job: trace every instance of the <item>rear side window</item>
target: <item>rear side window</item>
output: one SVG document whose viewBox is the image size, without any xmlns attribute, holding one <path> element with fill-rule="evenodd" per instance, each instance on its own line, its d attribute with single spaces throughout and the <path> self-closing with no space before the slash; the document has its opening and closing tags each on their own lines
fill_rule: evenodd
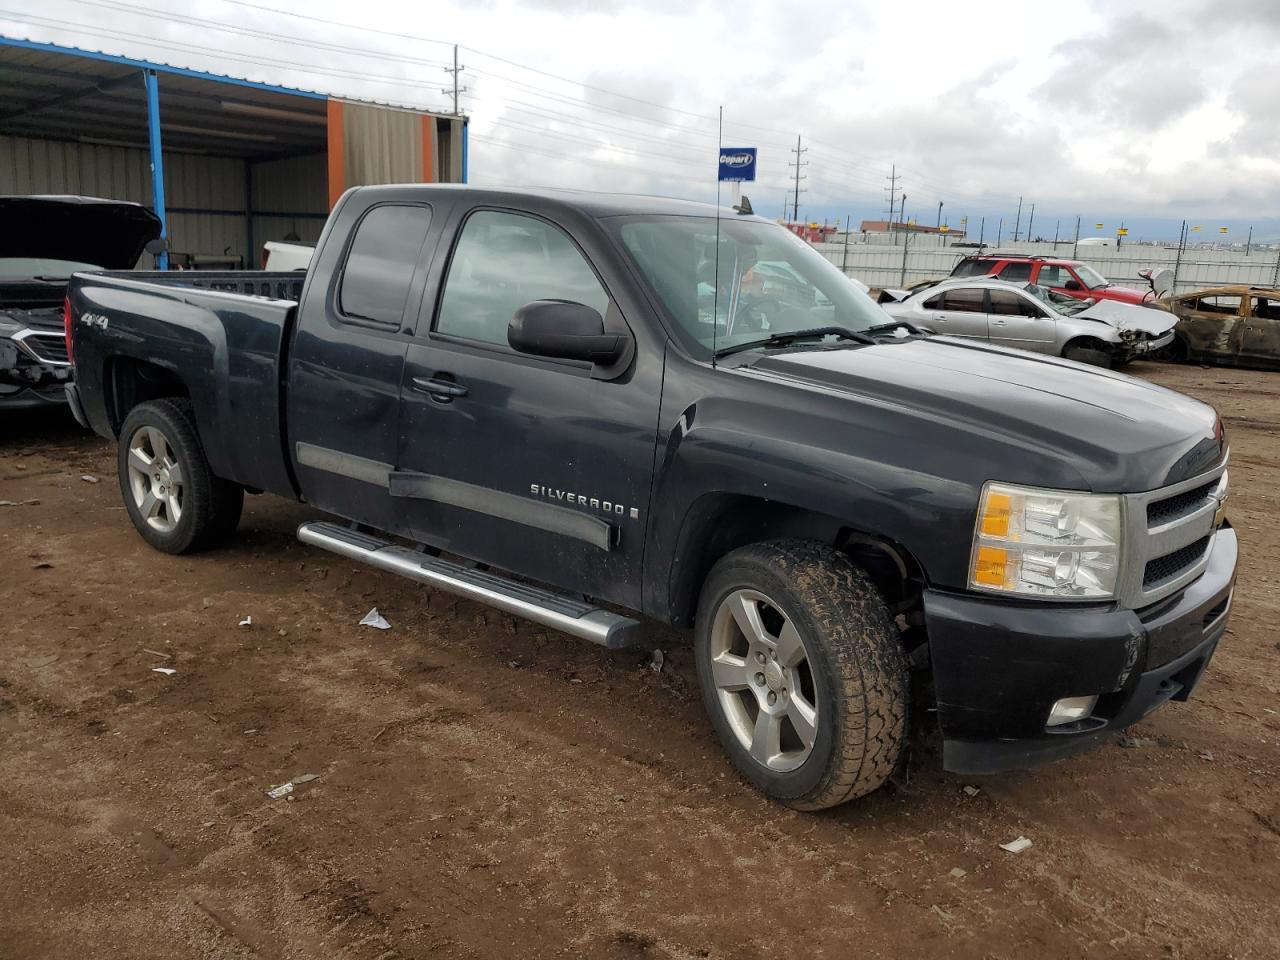
<svg viewBox="0 0 1280 960">
<path fill-rule="evenodd" d="M 1034 317 L 1041 317 L 1045 314 L 1034 304 L 1014 292 L 1002 290 L 991 290 L 989 294 L 990 298 L 990 312 L 996 315 Z"/>
<path fill-rule="evenodd" d="M 951 276 L 956 277 L 985 276 L 991 272 L 996 262 L 989 259 L 971 259 L 961 261 L 953 270 Z"/>
<path fill-rule="evenodd" d="M 1201 312 L 1229 315 L 1234 315 L 1238 314 L 1242 298 L 1237 295 L 1214 295 L 1200 298 L 1194 303 L 1194 309 Z"/>
<path fill-rule="evenodd" d="M 1025 282 L 1030 280 L 1032 265 L 1029 263 L 1022 263 L 1014 262 L 1006 264 L 999 274 L 1000 279 L 1011 282 Z"/>
<path fill-rule="evenodd" d="M 562 230 L 532 216 L 493 211 L 480 211 L 468 217 L 452 257 L 435 330 L 440 333 L 505 346 L 508 326 L 518 308 L 536 299 L 558 299 L 582 303 L 606 315 L 610 297 L 577 247 Z"/>
<path fill-rule="evenodd" d="M 984 299 L 985 290 L 969 288 L 945 291 L 942 309 L 950 311 L 965 312 L 985 312 Z"/>
<path fill-rule="evenodd" d="M 1041 286 L 1053 288 L 1064 288 L 1068 280 L 1074 279 L 1069 271 L 1063 266 L 1045 264 L 1041 266 L 1038 278 L 1036 282 Z"/>
<path fill-rule="evenodd" d="M 422 206 L 382 205 L 370 210 L 359 222 L 344 265 L 338 299 L 339 310 L 343 319 L 392 328 L 399 328 L 414 271 L 419 263 L 431 216 L 430 209 Z"/>
</svg>

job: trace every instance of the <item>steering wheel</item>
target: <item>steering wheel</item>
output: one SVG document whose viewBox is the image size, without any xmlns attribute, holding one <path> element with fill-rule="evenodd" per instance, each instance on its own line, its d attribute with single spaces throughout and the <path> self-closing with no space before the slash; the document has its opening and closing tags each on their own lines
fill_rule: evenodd
<svg viewBox="0 0 1280 960">
<path fill-rule="evenodd" d="M 786 305 L 776 297 L 771 295 L 762 295 L 747 301 L 740 301 L 738 311 L 734 319 L 735 332 L 763 332 L 766 328 L 765 323 L 772 325 L 780 313 L 786 309 Z"/>
</svg>

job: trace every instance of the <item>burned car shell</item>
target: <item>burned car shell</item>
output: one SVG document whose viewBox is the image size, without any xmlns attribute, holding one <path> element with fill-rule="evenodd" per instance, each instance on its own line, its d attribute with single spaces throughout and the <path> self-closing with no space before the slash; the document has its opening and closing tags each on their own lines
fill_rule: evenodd
<svg viewBox="0 0 1280 960">
<path fill-rule="evenodd" d="M 1176 341 L 1167 352 L 1167 359 L 1276 370 L 1280 368 L 1280 288 L 1230 285 L 1205 289 L 1160 300 L 1158 304 L 1178 316 L 1175 331 Z"/>
<path fill-rule="evenodd" d="M 934 333 L 954 335 L 1061 357 L 1070 345 L 1092 341 L 1104 344 L 1113 362 L 1122 363 L 1170 345 L 1175 321 L 1166 311 L 1112 301 L 1101 301 L 1070 315 L 1031 293 L 1027 283 L 1013 283 L 992 279 L 952 279 L 922 290 L 898 303 L 881 303 L 888 313 Z M 981 293 L 982 308 L 963 311 L 948 309 L 947 293 L 968 290 L 968 298 L 976 308 L 976 295 Z M 1034 316 L 1005 312 L 1012 309 L 1023 309 Z M 1007 298 L 1011 295 L 1018 300 L 1015 308 Z M 994 301 L 1003 300 L 1003 308 Z"/>
</svg>

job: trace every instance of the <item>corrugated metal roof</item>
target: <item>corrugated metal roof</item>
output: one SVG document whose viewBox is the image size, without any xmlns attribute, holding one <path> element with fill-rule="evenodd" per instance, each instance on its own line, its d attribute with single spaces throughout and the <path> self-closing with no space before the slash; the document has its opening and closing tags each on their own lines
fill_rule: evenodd
<svg viewBox="0 0 1280 960">
<path fill-rule="evenodd" d="M 160 77 L 160 108 L 165 150 L 264 159 L 325 150 L 327 95 L 126 56 L 0 36 L 0 131 L 8 135 L 122 146 L 145 146 L 147 139 L 145 98 L 141 71 L 154 70 Z M 343 99 L 431 116 L 429 112 L 354 98 Z"/>
</svg>

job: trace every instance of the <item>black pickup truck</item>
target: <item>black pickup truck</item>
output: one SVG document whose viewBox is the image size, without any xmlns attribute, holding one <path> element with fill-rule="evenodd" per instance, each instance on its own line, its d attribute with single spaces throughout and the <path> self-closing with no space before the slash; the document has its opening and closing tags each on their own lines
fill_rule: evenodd
<svg viewBox="0 0 1280 960">
<path fill-rule="evenodd" d="M 296 302 L 166 285 L 119 274 L 78 274 L 70 285 L 68 318 L 77 380 L 67 393 L 82 423 L 119 442 L 119 482 L 132 523 L 155 548 L 176 553 L 215 544 L 236 528 L 245 490 L 298 498 L 348 522 L 306 522 L 300 540 L 614 648 L 640 641 L 639 616 L 693 629 L 698 674 L 712 723 L 738 770 L 772 797 L 801 810 L 830 806 L 877 789 L 902 761 L 913 688 L 931 697 L 947 769 L 974 774 L 1026 767 L 1082 750 L 1169 700 L 1187 700 L 1225 630 L 1238 560 L 1236 535 L 1224 519 L 1228 448 L 1220 419 L 1204 404 L 1134 379 L 1057 359 L 923 334 L 886 314 L 802 240 L 748 212 L 654 198 L 391 185 L 349 190 L 332 213 Z"/>
</svg>

